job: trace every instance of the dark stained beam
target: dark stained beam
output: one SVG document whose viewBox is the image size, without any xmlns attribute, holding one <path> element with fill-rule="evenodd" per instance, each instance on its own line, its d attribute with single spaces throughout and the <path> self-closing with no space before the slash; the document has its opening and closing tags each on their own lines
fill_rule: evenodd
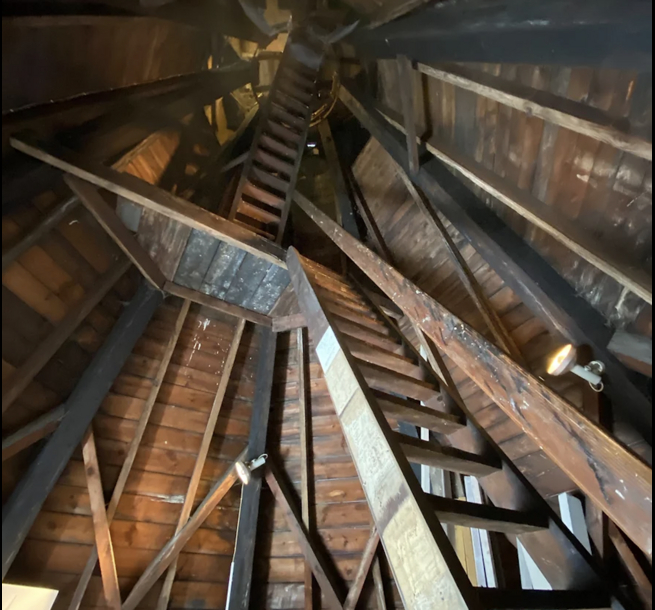
<svg viewBox="0 0 655 610">
<path fill-rule="evenodd" d="M 294 199 L 303 210 L 366 275 L 402 309 L 408 317 L 482 389 L 587 495 L 594 503 L 611 517 L 648 556 L 652 558 L 652 469 L 582 414 L 572 405 L 429 296 L 337 225 L 297 191 Z"/>
<path fill-rule="evenodd" d="M 260 470 L 252 473 L 252 480 L 243 490 L 240 508 L 233 564 L 230 576 L 229 595 L 225 610 L 245 610 L 249 609 L 252 584 L 256 535 L 262 484 L 262 474 Z M 253 460 L 265 453 L 270 411 L 271 397 L 276 350 L 277 335 L 269 328 L 259 328 L 260 344 L 255 382 L 255 392 L 253 402 L 253 414 L 247 451 L 247 459 Z"/>
<path fill-rule="evenodd" d="M 417 141 L 416 118 L 414 88 L 414 75 L 412 63 L 406 56 L 400 55 L 397 60 L 398 78 L 399 92 L 401 100 L 403 118 L 406 134 L 408 161 L 410 175 L 414 175 L 419 170 L 419 151 Z"/>
<path fill-rule="evenodd" d="M 11 142 L 13 147 L 48 164 L 102 188 L 193 229 L 203 231 L 233 246 L 279 266 L 285 267 L 283 248 L 248 230 L 127 173 L 122 173 L 94 162 L 86 160 L 83 156 L 53 144 L 47 145 L 34 140 L 26 134 L 19 137 L 12 137 Z"/>
<path fill-rule="evenodd" d="M 612 334 L 603 317 L 577 293 L 544 259 L 510 228 L 436 158 L 422 165 L 413 182 L 425 193 L 432 208 L 443 214 L 535 315 L 554 333 L 577 345 L 589 345 L 597 358 L 607 365 L 606 391 L 621 416 L 629 421 L 648 441 L 652 442 L 652 404 L 632 382 L 621 363 L 606 349 Z M 375 107 L 375 102 L 348 84 L 341 89 L 341 98 L 357 118 L 405 171 L 410 171 L 407 165 L 403 134 L 389 125 Z"/>
<path fill-rule="evenodd" d="M 47 497 L 53 488 L 87 430 L 106 395 L 152 316 L 163 300 L 162 293 L 142 284 L 136 295 L 117 321 L 105 342 L 95 356 L 66 403 L 67 413 L 59 426 L 27 472 L 7 503 L 3 512 L 2 535 L 2 576 L 4 580 L 8 571 Z"/>
<path fill-rule="evenodd" d="M 548 64 L 571 66 L 583 66 L 650 71 L 652 67 L 652 3 L 639 0 L 601 0 L 556 0 L 552 2 L 523 2 L 519 0 L 500 0 L 491 4 L 477 0 L 471 2 L 454 2 L 431 4 L 408 15 L 377 28 L 356 30 L 347 40 L 360 56 L 389 60 L 401 54 L 425 63 L 449 61 L 458 62 Z"/>
</svg>

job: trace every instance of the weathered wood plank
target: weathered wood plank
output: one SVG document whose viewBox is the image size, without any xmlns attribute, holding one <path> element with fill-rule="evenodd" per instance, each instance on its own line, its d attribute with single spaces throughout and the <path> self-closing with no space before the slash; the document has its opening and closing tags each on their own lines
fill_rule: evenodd
<svg viewBox="0 0 655 610">
<path fill-rule="evenodd" d="M 107 511 L 107 518 L 111 524 L 116 514 L 129 477 L 136 460 L 137 453 L 140 447 L 151 417 L 153 410 L 185 321 L 190 308 L 190 301 L 184 301 L 177 316 L 175 324 L 166 344 L 150 390 L 144 404 L 117 479 Z M 68 610 L 79 610 L 98 561 L 98 550 L 94 548 L 83 571 L 70 603 Z"/>
<path fill-rule="evenodd" d="M 639 545 L 648 556 L 652 556 L 652 470 L 550 388 L 522 368 L 494 346 L 344 231 L 303 196 L 296 192 L 295 199 L 302 208 L 326 233 L 425 333 L 437 345 L 512 419 L 530 436 L 563 471 Z M 569 447 L 568 451 L 562 452 L 561 447 Z"/>
<path fill-rule="evenodd" d="M 82 444 L 82 450 L 95 534 L 96 547 L 98 554 L 105 598 L 110 610 L 121 610 L 121 596 L 106 508 L 94 436 L 90 428 Z"/>
<path fill-rule="evenodd" d="M 103 198 L 98 188 L 89 183 L 69 175 L 63 179 L 124 253 L 155 288 L 162 290 L 166 279 L 158 267 Z"/>
<path fill-rule="evenodd" d="M 192 229 L 201 230 L 240 249 L 284 268 L 284 249 L 248 230 L 128 174 L 122 173 L 92 161 L 85 160 L 74 153 L 51 144 L 47 145 L 37 142 L 25 135 L 11 138 L 12 146 L 22 152 L 116 194 Z"/>
<path fill-rule="evenodd" d="M 31 446 L 54 432 L 66 413 L 66 409 L 63 404 L 50 412 L 37 419 L 6 438 L 2 442 L 2 460 L 3 462 L 12 457 L 21 451 Z"/>
<path fill-rule="evenodd" d="M 119 262 L 98 280 L 96 284 L 82 299 L 78 304 L 71 309 L 42 343 L 36 349 L 24 363 L 3 383 L 2 408 L 3 413 L 9 408 L 56 353 L 83 321 L 107 294 L 121 277 L 126 273 L 130 265 L 128 260 Z"/>
<path fill-rule="evenodd" d="M 478 608 L 473 588 L 436 517 L 427 507 L 422 492 L 407 460 L 398 446 L 393 433 L 354 362 L 339 339 L 341 335 L 331 324 L 303 268 L 303 260 L 291 247 L 288 259 L 290 273 L 301 307 L 308 321 L 310 334 L 327 381 L 328 387 L 366 494 L 371 511 L 393 570 L 405 607 L 411 610 L 429 606 L 434 599 L 441 599 L 452 610 Z"/>
<path fill-rule="evenodd" d="M 442 67 L 434 67 L 419 63 L 417 68 L 422 73 L 439 80 L 482 96 L 553 124 L 595 139 L 642 158 L 652 161 L 652 143 L 624 129 L 620 120 L 592 106 L 524 85 L 517 81 L 511 81 L 467 67 L 450 65 Z"/>
<path fill-rule="evenodd" d="M 368 576 L 370 572 L 372 565 L 376 558 L 380 543 L 380 536 L 375 527 L 373 527 L 369 540 L 363 554 L 361 563 L 343 606 L 343 610 L 355 610 L 358 604 Z"/>
<path fill-rule="evenodd" d="M 4 579 L 41 508 L 89 426 L 98 409 L 140 336 L 163 298 L 160 293 L 143 284 L 130 304 L 120 317 L 103 346 L 98 352 L 78 383 L 67 402 L 68 411 L 62 422 L 32 465 L 21 483 L 9 500 L 4 511 L 2 543 L 2 574 Z"/>
</svg>

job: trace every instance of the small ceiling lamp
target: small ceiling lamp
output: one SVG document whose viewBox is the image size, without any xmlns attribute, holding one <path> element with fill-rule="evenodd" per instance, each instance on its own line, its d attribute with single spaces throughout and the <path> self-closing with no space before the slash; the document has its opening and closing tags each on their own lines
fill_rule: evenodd
<svg viewBox="0 0 655 610">
<path fill-rule="evenodd" d="M 560 376 L 569 372 L 574 374 L 589 382 L 590 386 L 597 392 L 602 392 L 604 388 L 602 377 L 605 371 L 605 365 L 599 361 L 593 361 L 584 366 L 578 364 L 578 354 L 577 349 L 570 344 L 565 346 L 554 355 L 549 364 L 547 371 L 549 375 L 556 376 Z"/>
<path fill-rule="evenodd" d="M 246 463 L 240 461 L 236 462 L 235 467 L 238 476 L 244 486 L 247 486 L 250 482 L 252 478 L 252 472 L 265 465 L 268 458 L 268 454 L 264 454 Z"/>
</svg>

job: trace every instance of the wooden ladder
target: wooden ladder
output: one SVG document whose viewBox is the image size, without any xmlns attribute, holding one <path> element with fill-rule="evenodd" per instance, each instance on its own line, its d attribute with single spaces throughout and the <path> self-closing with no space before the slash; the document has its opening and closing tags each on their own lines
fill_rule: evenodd
<svg viewBox="0 0 655 610">
<path fill-rule="evenodd" d="M 309 129 L 318 73 L 294 58 L 288 44 L 284 52 L 268 96 L 264 104 L 251 147 L 246 158 L 228 218 L 277 243 L 281 243 L 285 228 Z"/>
<path fill-rule="evenodd" d="M 375 296 L 353 281 L 309 260 L 291 248 L 287 261 L 292 281 L 332 398 L 406 609 L 444 608 L 450 610 L 569 609 L 630 608 L 592 558 L 557 515 L 468 411 L 436 348 L 418 331 L 424 352 L 417 350 Z M 449 524 L 508 534 L 511 541 L 519 541 L 553 587 L 554 591 L 510 591 L 474 587 L 442 526 Z M 409 463 L 426 465 L 476 478 L 490 503 L 483 505 L 424 493 Z M 430 430 L 433 441 L 420 440 L 393 430 L 397 421 Z"/>
</svg>

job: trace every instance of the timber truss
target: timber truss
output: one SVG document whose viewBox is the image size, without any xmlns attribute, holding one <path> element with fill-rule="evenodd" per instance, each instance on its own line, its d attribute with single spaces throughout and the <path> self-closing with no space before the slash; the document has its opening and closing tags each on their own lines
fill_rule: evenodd
<svg viewBox="0 0 655 610">
<path fill-rule="evenodd" d="M 547 294 L 535 277 L 558 283 L 541 258 L 520 261 L 509 257 L 512 233 L 489 235 L 472 218 L 473 197 L 441 163 L 454 167 L 568 244 L 576 237 L 544 218 L 532 218 L 528 203 L 448 152 L 431 150 L 432 160 L 422 166 L 409 99 L 404 99 L 405 116 L 394 122 L 349 84 L 340 91 L 342 100 L 400 164 L 399 170 L 413 197 L 442 236 L 461 277 L 495 340 L 488 341 L 400 274 L 352 176 L 342 173 L 327 122 L 320 129 L 340 204 L 358 208 L 376 252 L 321 211 L 295 188 L 308 133 L 319 71 L 305 66 L 287 49 L 263 109 L 250 114 L 231 142 L 219 147 L 198 122 L 183 123 L 188 153 L 165 190 L 124 173 L 125 160 L 103 165 L 112 155 L 81 154 L 21 132 L 12 135 L 12 146 L 46 165 L 26 165 L 27 176 L 48 166 L 62 171 L 73 195 L 24 240 L 3 255 L 3 269 L 82 203 L 96 218 L 146 280 L 64 409 L 60 408 L 3 442 L 3 460 L 52 433 L 26 480 L 8 503 L 3 524 L 3 576 L 7 571 L 47 495 L 78 444 L 83 448 L 96 543 L 69 610 L 77 610 L 98 562 L 109 608 L 134 610 L 160 576 L 167 575 L 158 606 L 166 609 L 180 551 L 238 479 L 236 462 L 248 462 L 265 452 L 277 332 L 295 331 L 300 355 L 307 351 L 306 326 L 376 523 L 352 588 L 347 592 L 316 540 L 304 496 L 300 507 L 280 466 L 273 462 L 244 489 L 228 609 L 248 608 L 260 492 L 265 480 L 280 505 L 330 609 L 355 610 L 370 570 L 380 585 L 379 551 L 385 553 L 407 610 L 441 607 L 454 610 L 635 608 L 469 411 L 443 360 L 446 353 L 577 485 L 593 503 L 652 560 L 652 470 L 525 368 L 521 352 L 492 308 L 436 212 L 440 209 L 532 308 L 575 339 L 583 338 L 603 350 L 591 318 L 566 307 L 571 290 Z M 159 390 L 154 383 L 108 507 L 104 503 L 91 420 L 139 335 L 165 295 L 181 297 L 183 303 L 156 378 L 162 380 L 192 301 L 239 318 L 176 532 L 125 599 L 121 599 L 109 530 Z M 220 478 L 194 513 L 193 502 L 245 323 L 258 324 L 262 339 L 256 382 L 254 415 L 248 449 Z M 473 587 L 443 527 L 451 524 L 505 534 L 524 548 L 547 580 L 553 591 L 514 591 Z M 251 66 L 229 71 L 215 71 L 137 91 L 112 92 L 110 102 L 130 106 L 138 99 L 159 110 L 159 126 L 174 122 L 252 79 Z M 126 269 L 127 261 L 109 272 L 81 305 L 63 321 L 3 389 L 4 412 Z M 289 210 L 293 202 L 334 242 L 355 273 L 337 273 L 283 246 Z M 475 478 L 484 493 L 485 503 L 454 500 L 424 493 L 411 469 L 412 462 Z M 576 251 L 649 300 L 653 291 L 645 279 L 599 257 L 595 244 L 575 242 Z M 644 145 L 593 118 L 575 122 L 579 129 L 646 156 Z M 125 225 L 130 213 L 168 225 L 156 238 L 172 259 Z M 615 391 L 632 406 L 638 419 L 644 399 L 608 354 Z M 575 110 L 548 112 L 557 101 L 531 101 L 550 120 L 569 125 Z M 50 106 L 12 120 L 22 127 L 58 109 Z M 439 72 L 433 76 L 473 88 L 474 76 Z M 399 423 L 430 431 L 422 440 L 397 431 Z M 402 57 L 398 66 L 405 79 L 414 68 Z M 107 193 L 118 197 L 120 217 L 108 202 Z M 278 306 L 291 296 L 299 304 L 296 310 Z M 308 416 L 301 388 L 301 430 Z M 190 177 L 185 169 L 192 159 L 200 169 Z M 489 96 L 502 95 L 488 82 L 483 84 Z M 79 104 L 107 103 L 105 98 L 79 100 Z M 467 198 L 469 208 L 457 206 L 459 196 Z M 514 91 L 514 105 L 527 95 Z M 306 358 L 299 359 L 301 381 Z"/>
</svg>

